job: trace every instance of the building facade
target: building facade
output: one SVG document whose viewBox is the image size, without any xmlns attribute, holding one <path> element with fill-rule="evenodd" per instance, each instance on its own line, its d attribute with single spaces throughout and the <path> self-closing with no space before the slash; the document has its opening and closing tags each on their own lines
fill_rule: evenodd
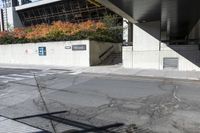
<svg viewBox="0 0 200 133">
<path fill-rule="evenodd" d="M 162 70 L 169 69 L 187 71 L 195 70 L 200 72 L 200 0 L 41 0 L 37 1 L 23 0 L 19 1 L 15 0 L 3 0 L 4 7 L 1 11 L 1 30 L 8 30 L 14 27 L 22 27 L 45 23 L 51 24 L 52 22 L 57 20 L 73 22 L 80 22 L 88 20 L 98 20 L 107 14 L 113 14 L 115 13 L 124 18 L 123 21 L 124 30 L 123 37 L 124 35 L 123 58 L 123 66 L 127 68 L 152 69 Z"/>
<path fill-rule="evenodd" d="M 101 19 L 106 15 L 111 14 L 111 15 L 115 14 L 115 13 L 93 0 L 31 0 L 2 0 L 3 4 L 3 8 L 1 10 L 1 30 L 8 30 L 17 27 L 23 27 L 45 23 L 50 24 L 55 21 L 66 21 L 74 23 L 75 22 L 81 22 L 89 20 L 97 20 Z"/>
</svg>

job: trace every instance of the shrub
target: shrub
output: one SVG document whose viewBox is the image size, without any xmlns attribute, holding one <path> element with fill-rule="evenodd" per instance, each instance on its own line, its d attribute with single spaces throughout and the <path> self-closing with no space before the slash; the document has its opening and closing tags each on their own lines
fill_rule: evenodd
<svg viewBox="0 0 200 133">
<path fill-rule="evenodd" d="M 73 23 L 57 21 L 58 22 L 53 22 L 52 25 L 42 24 L 25 28 L 17 28 L 12 31 L 8 32 L 0 32 L 0 44 L 24 43 L 31 42 L 36 42 L 57 41 L 62 41 L 77 40 L 88 39 L 100 41 L 117 42 L 123 41 L 122 40 L 122 39 L 119 35 L 120 32 L 122 32 L 121 29 L 114 29 L 107 24 L 99 21 L 88 21 L 80 23 Z M 113 20 L 112 23 L 114 23 Z"/>
<path fill-rule="evenodd" d="M 26 37 L 26 32 L 24 28 L 16 28 L 12 31 L 14 32 L 10 32 L 13 34 L 13 37 L 21 39 Z"/>
<path fill-rule="evenodd" d="M 1 32 L 0 35 L 0 44 L 8 44 L 13 43 L 15 39 L 14 39 L 13 35 L 8 32 Z"/>
<path fill-rule="evenodd" d="M 46 37 L 46 36 L 48 33 L 50 28 L 49 27 L 47 24 L 41 24 L 39 25 L 34 26 L 30 27 L 29 26 L 29 30 L 27 30 L 27 33 L 25 38 L 32 40 L 35 40 Z"/>
</svg>

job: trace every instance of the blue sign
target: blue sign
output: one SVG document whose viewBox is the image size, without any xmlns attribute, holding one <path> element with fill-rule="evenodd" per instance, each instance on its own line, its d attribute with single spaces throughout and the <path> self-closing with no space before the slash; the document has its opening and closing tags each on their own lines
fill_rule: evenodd
<svg viewBox="0 0 200 133">
<path fill-rule="evenodd" d="M 46 56 L 46 47 L 39 47 L 38 50 L 39 56 Z"/>
</svg>

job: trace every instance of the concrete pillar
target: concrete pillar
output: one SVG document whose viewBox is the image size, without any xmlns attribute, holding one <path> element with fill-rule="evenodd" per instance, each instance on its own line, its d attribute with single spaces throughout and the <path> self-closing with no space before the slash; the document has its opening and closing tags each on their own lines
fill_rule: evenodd
<svg viewBox="0 0 200 133">
<path fill-rule="evenodd" d="M 4 22 L 3 13 L 3 9 L 0 9 L 0 23 L 1 31 L 4 31 Z"/>
<path fill-rule="evenodd" d="M 21 4 L 22 6 L 22 0 L 18 0 L 20 6 Z"/>
<path fill-rule="evenodd" d="M 124 42 L 129 43 L 133 42 L 133 24 L 128 21 L 128 20 L 124 18 L 123 21 L 123 38 Z"/>
<path fill-rule="evenodd" d="M 122 49 L 122 59 L 123 67 L 126 68 L 133 68 L 133 46 L 123 46 Z"/>
<path fill-rule="evenodd" d="M 7 30 L 11 30 L 16 27 L 23 27 L 23 26 L 17 12 L 15 11 L 15 7 L 6 7 L 8 8 L 4 8 L 3 11 L 3 15 L 1 19 L 2 20 L 3 20 L 2 26 L 5 27 L 2 29 Z"/>
</svg>

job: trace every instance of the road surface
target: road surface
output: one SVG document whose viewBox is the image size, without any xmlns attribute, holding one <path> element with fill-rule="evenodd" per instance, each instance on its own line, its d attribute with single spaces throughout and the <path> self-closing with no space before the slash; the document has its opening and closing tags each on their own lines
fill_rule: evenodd
<svg viewBox="0 0 200 133">
<path fill-rule="evenodd" d="M 24 69 L 10 69 L 2 68 L 0 71 L 0 115 L 13 118 L 37 114 L 46 113 L 47 111 L 38 90 L 40 90 L 44 99 L 49 112 L 63 111 L 64 109 L 67 113 L 57 115 L 57 116 L 68 119 L 96 126 L 102 126 L 115 123 L 124 123 L 128 129 L 133 131 L 135 129 L 131 129 L 131 125 L 137 126 L 137 130 L 146 130 L 147 132 L 164 133 L 199 133 L 200 129 L 200 83 L 197 81 L 192 81 L 169 79 L 160 79 L 119 76 L 114 75 L 98 74 L 78 73 L 67 70 L 48 69 L 44 70 Z M 53 131 L 51 122 L 49 120 L 39 117 L 33 117 L 35 118 L 23 119 L 19 121 L 47 130 Z M 74 127 L 59 123 L 53 121 L 53 125 L 58 132 L 62 132 L 71 129 L 76 129 Z M 126 132 L 126 128 L 120 128 L 115 131 L 122 132 Z"/>
</svg>

